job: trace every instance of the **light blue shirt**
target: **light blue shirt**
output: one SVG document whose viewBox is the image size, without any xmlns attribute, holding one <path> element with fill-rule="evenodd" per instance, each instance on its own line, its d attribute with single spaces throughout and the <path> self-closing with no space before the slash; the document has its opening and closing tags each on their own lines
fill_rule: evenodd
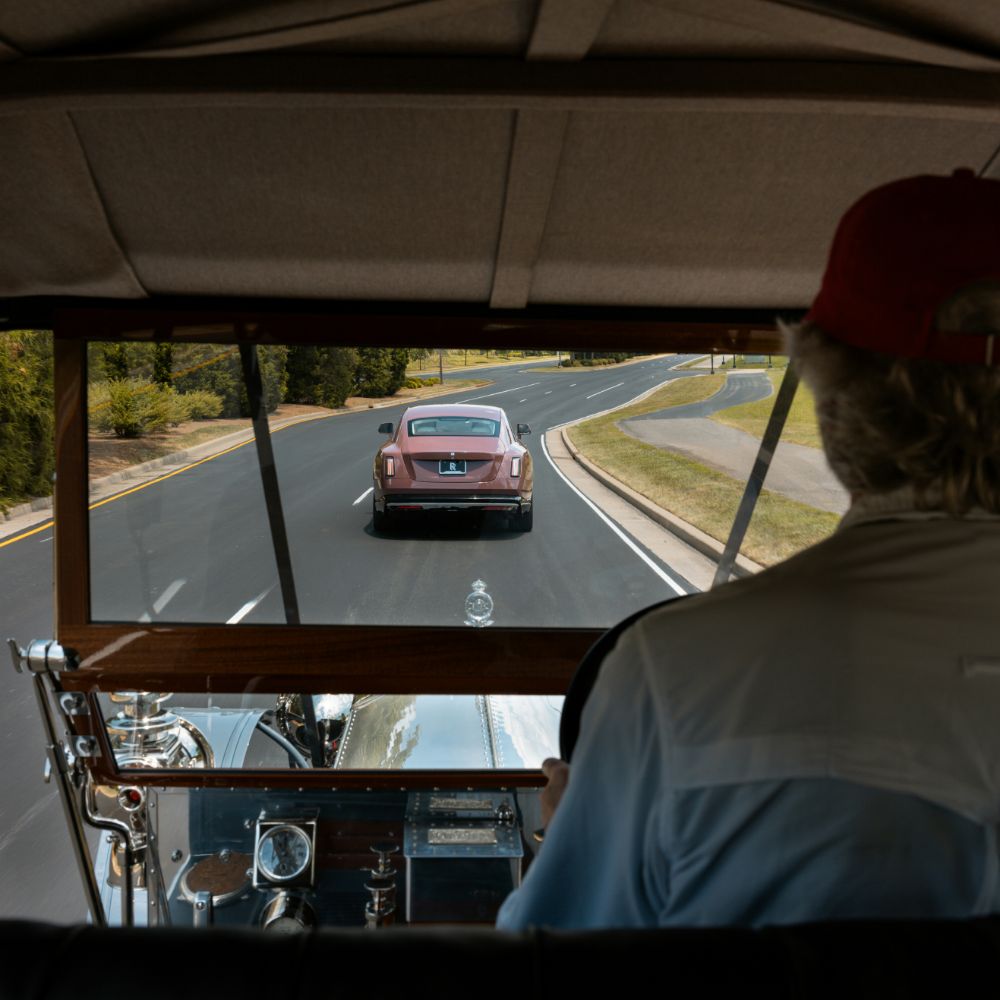
<svg viewBox="0 0 1000 1000">
<path fill-rule="evenodd" d="M 855 516 L 834 538 L 764 574 L 648 615 L 624 634 L 602 669 L 584 712 L 568 788 L 522 887 L 507 898 L 496 923 L 505 930 L 538 925 L 573 928 L 688 925 L 757 925 L 826 919 L 961 917 L 1000 910 L 996 832 L 1000 799 L 1000 631 L 995 624 L 1000 580 L 1000 521 L 959 522 L 908 513 L 903 519 Z"/>
</svg>

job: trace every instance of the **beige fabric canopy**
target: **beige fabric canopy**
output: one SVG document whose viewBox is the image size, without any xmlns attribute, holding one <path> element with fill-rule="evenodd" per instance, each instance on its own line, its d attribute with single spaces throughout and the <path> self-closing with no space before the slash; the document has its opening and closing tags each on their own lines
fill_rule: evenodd
<svg viewBox="0 0 1000 1000">
<path fill-rule="evenodd" d="M 473 303 L 511 310 L 536 305 L 801 307 L 813 296 L 835 219 L 860 192 L 897 176 L 965 167 L 1000 177 L 1000 7 L 988 0 L 946 5 L 926 0 L 780 2 L 776 0 L 310 0 L 228 3 L 197 0 L 110 0 L 85 6 L 70 0 L 11 0 L 0 15 L 0 296 L 73 295 L 131 298 L 179 294 Z"/>
</svg>

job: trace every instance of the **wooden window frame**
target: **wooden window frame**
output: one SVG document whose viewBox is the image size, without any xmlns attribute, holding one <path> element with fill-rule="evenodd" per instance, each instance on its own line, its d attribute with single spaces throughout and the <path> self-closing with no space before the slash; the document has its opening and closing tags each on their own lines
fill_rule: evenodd
<svg viewBox="0 0 1000 1000">
<path fill-rule="evenodd" d="M 148 784 L 376 787 L 471 787 L 539 784 L 536 771 L 239 771 L 119 772 L 102 726 L 89 724 L 99 716 L 97 693 L 129 689 L 199 693 L 283 692 L 318 693 L 341 690 L 394 694 L 556 694 L 564 692 L 577 663 L 602 629 L 492 627 L 487 629 L 417 626 L 161 624 L 93 622 L 90 613 L 86 368 L 87 342 L 117 340 L 231 343 L 408 346 L 537 348 L 559 343 L 581 350 L 781 353 L 772 310 L 752 313 L 576 310 L 532 310 L 508 314 L 477 307 L 379 306 L 255 301 L 153 300 L 139 303 L 103 302 L 54 303 L 50 315 L 54 337 L 56 422 L 55 561 L 56 635 L 63 646 L 78 653 L 80 668 L 60 674 L 61 687 L 87 694 L 93 715 L 79 719 L 79 732 L 96 736 L 103 750 L 93 769 L 99 780 Z M 176 336 L 177 328 L 212 327 L 231 324 L 232 333 Z M 449 648 L 448 662 L 441 663 L 441 648 Z"/>
</svg>

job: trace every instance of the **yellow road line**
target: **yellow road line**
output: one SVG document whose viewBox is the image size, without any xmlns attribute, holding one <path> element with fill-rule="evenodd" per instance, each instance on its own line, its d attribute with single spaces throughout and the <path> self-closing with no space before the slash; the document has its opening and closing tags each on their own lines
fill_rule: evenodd
<svg viewBox="0 0 1000 1000">
<path fill-rule="evenodd" d="M 32 529 L 26 531 L 9 539 L 0 542 L 0 549 L 22 539 L 41 532 L 54 526 L 54 521 L 50 520 L 41 525 Z"/>
<path fill-rule="evenodd" d="M 111 502 L 166 480 L 221 456 L 232 452 L 252 443 L 256 439 L 252 438 L 224 450 L 138 485 L 88 505 L 88 510 L 92 510 Z M 54 521 L 50 520 L 40 525 L 0 542 L 0 549 L 23 539 L 32 536 L 54 526 Z M 313 414 L 303 419 L 294 421 L 272 430 L 272 435 L 286 428 L 318 419 L 324 419 L 336 414 Z"/>
</svg>

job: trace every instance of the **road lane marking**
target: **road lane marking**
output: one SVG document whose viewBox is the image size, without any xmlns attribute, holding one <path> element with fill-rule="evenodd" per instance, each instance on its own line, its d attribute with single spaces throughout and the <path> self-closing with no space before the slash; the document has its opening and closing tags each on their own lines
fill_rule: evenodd
<svg viewBox="0 0 1000 1000">
<path fill-rule="evenodd" d="M 545 394 L 551 394 L 552 392 L 552 390 L 549 390 L 544 393 Z"/>
<path fill-rule="evenodd" d="M 237 624 L 244 618 L 273 590 L 276 584 L 273 584 L 254 598 L 247 602 L 231 617 L 227 620 L 226 624 Z"/>
<path fill-rule="evenodd" d="M 40 533 L 53 527 L 55 521 L 49 520 L 44 523 L 32 529 L 26 531 L 0 542 L 0 549 L 28 537 Z"/>
<path fill-rule="evenodd" d="M 545 443 L 544 434 L 541 439 L 543 453 L 555 472 L 578 497 L 593 510 L 596 515 L 665 583 L 679 595 L 685 595 L 689 593 L 639 548 L 632 539 L 585 495 L 580 491 L 558 467 L 549 454 Z"/>
<path fill-rule="evenodd" d="M 367 496 L 373 492 L 374 487 L 370 487 L 360 495 L 360 496 L 351 504 L 355 506 L 362 502 Z"/>
<path fill-rule="evenodd" d="M 152 609 L 154 614 L 159 615 L 169 602 L 186 583 L 186 579 L 177 579 L 171 583 L 154 603 Z M 144 622 L 151 622 L 151 617 L 148 612 L 144 612 L 137 621 Z"/>
<path fill-rule="evenodd" d="M 519 400 L 519 404 L 523 403 L 527 401 L 527 398 Z"/>
<path fill-rule="evenodd" d="M 572 383 L 571 382 L 570 387 L 574 387 L 578 384 L 576 383 Z"/>
<path fill-rule="evenodd" d="M 39 543 L 45 543 L 52 542 L 54 536 L 50 535 L 49 536 L 45 538 L 39 539 Z"/>
<path fill-rule="evenodd" d="M 541 383 L 536 382 L 524 385 L 518 386 L 492 393 L 468 398 L 459 402 L 462 403 L 467 403 L 478 399 L 491 398 L 495 396 L 504 394 L 535 386 Z"/>
<path fill-rule="evenodd" d="M 615 385 L 598 391 L 586 397 L 587 400 L 594 398 L 596 396 L 616 388 L 620 387 L 626 383 L 622 382 Z"/>
</svg>

